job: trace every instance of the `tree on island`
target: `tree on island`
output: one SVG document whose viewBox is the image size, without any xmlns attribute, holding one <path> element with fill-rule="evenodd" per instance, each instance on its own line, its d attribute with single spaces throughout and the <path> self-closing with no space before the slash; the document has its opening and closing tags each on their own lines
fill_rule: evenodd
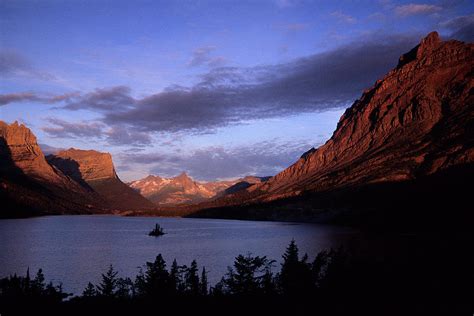
<svg viewBox="0 0 474 316">
<path fill-rule="evenodd" d="M 156 237 L 164 235 L 166 233 L 162 230 L 164 229 L 158 224 L 155 224 L 155 228 L 151 231 L 150 231 L 148 235 L 150 236 L 154 236 Z"/>
</svg>

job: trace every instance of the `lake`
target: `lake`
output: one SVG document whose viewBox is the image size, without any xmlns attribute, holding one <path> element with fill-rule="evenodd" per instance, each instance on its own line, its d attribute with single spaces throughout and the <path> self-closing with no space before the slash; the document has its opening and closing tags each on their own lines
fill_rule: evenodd
<svg viewBox="0 0 474 316">
<path fill-rule="evenodd" d="M 101 275 L 112 263 L 121 276 L 134 277 L 145 262 L 154 260 L 157 254 L 162 253 L 169 267 L 175 257 L 180 265 L 189 265 L 195 258 L 201 270 L 204 265 L 208 271 L 211 285 L 220 280 L 237 255 L 251 253 L 277 260 L 276 266 L 279 270 L 281 257 L 290 241 L 294 238 L 302 253 L 307 252 L 311 260 L 319 251 L 342 245 L 358 233 L 350 228 L 314 224 L 206 219 L 100 216 L 51 216 L 21 219 L 10 219 L 0 220 L 0 278 L 16 273 L 24 276 L 28 266 L 34 275 L 38 268 L 43 268 L 47 281 L 62 282 L 64 290 L 76 294 L 80 294 L 89 281 L 97 284 Z M 148 237 L 148 233 L 154 226 L 157 222 L 164 228 L 166 235 L 159 237 Z"/>
</svg>

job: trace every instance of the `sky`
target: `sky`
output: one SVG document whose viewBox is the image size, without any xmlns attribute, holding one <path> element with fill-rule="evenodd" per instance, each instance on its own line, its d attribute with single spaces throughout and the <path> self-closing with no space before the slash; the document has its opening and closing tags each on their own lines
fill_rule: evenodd
<svg viewBox="0 0 474 316">
<path fill-rule="evenodd" d="M 169 177 L 184 172 L 201 181 L 232 179 L 248 175 L 266 176 L 276 174 L 294 162 L 307 150 L 321 145 L 330 138 L 341 115 L 369 87 L 397 64 L 399 56 L 412 48 L 430 31 L 438 31 L 442 38 L 472 42 L 474 38 L 474 1 L 330 1 L 290 0 L 158 1 L 0 0 L 0 121 L 25 123 L 34 132 L 45 153 L 72 147 L 110 152 L 120 178 L 127 182 L 152 174 Z"/>
</svg>

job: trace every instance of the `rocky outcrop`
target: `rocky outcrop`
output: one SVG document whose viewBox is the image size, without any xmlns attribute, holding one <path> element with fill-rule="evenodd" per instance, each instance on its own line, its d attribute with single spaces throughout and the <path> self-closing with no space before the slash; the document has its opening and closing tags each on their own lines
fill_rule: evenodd
<svg viewBox="0 0 474 316">
<path fill-rule="evenodd" d="M 70 177 L 74 179 L 84 187 L 93 189 L 96 192 L 105 200 L 108 207 L 112 209 L 125 211 L 147 209 L 151 209 L 154 207 L 152 203 L 135 191 L 131 189 L 119 179 L 115 171 L 110 153 L 103 153 L 93 150 L 82 150 L 71 148 L 47 157 L 49 163 L 57 168 Z"/>
<path fill-rule="evenodd" d="M 452 40 L 443 42 L 434 31 L 423 39 L 419 45 L 401 57 L 397 66 L 365 92 L 342 116 L 332 137 L 321 147 L 309 150 L 295 163 L 264 183 L 253 186 L 244 191 L 222 199 L 204 207 L 218 207 L 232 205 L 261 205 L 272 202 L 289 205 L 288 209 L 322 210 L 320 201 L 327 200 L 324 207 L 332 208 L 340 205 L 351 208 L 353 204 L 350 199 L 358 198 L 351 193 L 368 187 L 379 188 L 389 185 L 410 184 L 410 192 L 399 190 L 399 194 L 407 195 L 431 186 L 425 179 L 442 179 L 437 176 L 443 174 L 443 179 L 461 179 L 458 172 L 455 178 L 447 175 L 452 170 L 462 168 L 471 169 L 474 158 L 474 79 L 474 44 Z M 381 202 L 376 195 L 366 196 L 366 203 L 374 202 L 370 207 L 377 208 L 390 207 L 390 205 L 374 205 Z M 443 192 L 448 190 L 442 181 L 430 192 Z M 418 198 L 412 195 L 412 201 Z"/>
</svg>

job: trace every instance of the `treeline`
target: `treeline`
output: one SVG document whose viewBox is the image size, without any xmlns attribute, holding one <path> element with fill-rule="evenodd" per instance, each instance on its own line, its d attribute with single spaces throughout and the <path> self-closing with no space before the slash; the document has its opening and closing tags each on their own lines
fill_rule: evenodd
<svg viewBox="0 0 474 316">
<path fill-rule="evenodd" d="M 96 285 L 89 283 L 78 300 L 104 299 L 129 299 L 152 300 L 156 298 L 183 296 L 191 297 L 256 296 L 276 296 L 280 295 L 291 296 L 306 295 L 324 286 L 336 272 L 337 266 L 341 264 L 344 256 L 342 250 L 333 250 L 320 252 L 313 262 L 309 262 L 307 254 L 300 258 L 299 251 L 296 244 L 293 240 L 286 249 L 280 271 L 275 274 L 272 269 L 276 263 L 265 256 L 240 255 L 236 257 L 232 267 L 228 267 L 228 272 L 216 285 L 209 287 L 206 269 L 199 270 L 196 261 L 192 261 L 190 266 L 180 266 L 175 259 L 168 270 L 166 263 L 161 254 L 157 256 L 154 262 L 147 262 L 134 279 L 120 277 L 111 265 L 106 273 L 102 274 L 101 282 Z"/>
<path fill-rule="evenodd" d="M 100 305 L 114 303 L 122 303 L 133 304 L 137 302 L 145 303 L 200 299 L 206 302 L 219 302 L 231 298 L 235 299 L 258 298 L 273 299 L 279 297 L 296 297 L 312 295 L 328 286 L 335 277 L 346 255 L 342 250 L 321 251 L 311 263 L 306 254 L 301 257 L 296 243 L 292 240 L 284 254 L 280 270 L 275 273 L 276 263 L 265 256 L 241 255 L 236 257 L 233 265 L 217 284 L 209 286 L 206 268 L 199 269 L 196 261 L 192 261 L 190 265 L 179 265 L 175 259 L 169 268 L 160 253 L 153 262 L 147 262 L 139 271 L 135 278 L 120 277 L 112 265 L 102 275 L 99 284 L 89 283 L 80 295 L 65 299 L 72 295 L 63 291 L 62 286 L 45 285 L 43 273 L 39 270 L 37 276 L 31 280 L 28 272 L 26 277 L 14 275 L 0 280 L 0 305 L 22 304 L 29 302 L 83 306 Z"/>
<path fill-rule="evenodd" d="M 471 270 L 474 263 L 471 248 L 465 248 L 466 243 L 427 244 L 425 239 L 416 242 L 411 239 L 405 243 L 397 243 L 400 247 L 383 248 L 386 252 L 369 252 L 363 255 L 344 249 L 322 251 L 311 261 L 307 255 L 301 255 L 294 240 L 289 244 L 279 265 L 265 256 L 239 255 L 219 282 L 211 286 L 208 282 L 208 276 L 205 268 L 200 269 L 195 260 L 188 266 L 178 264 L 175 259 L 169 267 L 160 254 L 154 261 L 145 264 L 134 278 L 121 277 L 111 265 L 97 284 L 89 283 L 80 295 L 74 296 L 64 292 L 61 285 L 46 284 L 41 269 L 33 279 L 28 274 L 24 277 L 14 275 L 0 280 L 0 315 L 19 314 L 24 308 L 33 306 L 39 310 L 57 311 L 61 314 L 91 314 L 92 310 L 105 309 L 111 314 L 137 314 L 150 309 L 180 311 L 192 309 L 208 312 L 213 311 L 248 313 L 258 310 L 267 314 L 283 310 L 294 313 L 305 311 L 309 308 L 324 314 L 344 314 L 370 310 L 383 314 L 424 314 L 430 311 L 447 314 L 474 311 L 474 275 Z"/>
</svg>

